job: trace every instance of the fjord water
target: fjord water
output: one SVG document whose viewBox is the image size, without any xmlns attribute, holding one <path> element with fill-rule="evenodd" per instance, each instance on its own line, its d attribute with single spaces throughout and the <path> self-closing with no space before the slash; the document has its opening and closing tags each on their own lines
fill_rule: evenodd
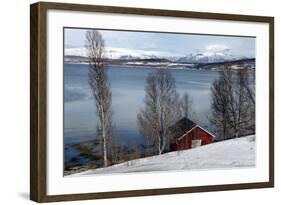
<svg viewBox="0 0 281 205">
<path fill-rule="evenodd" d="M 108 66 L 108 74 L 111 82 L 112 96 L 113 122 L 115 131 L 120 139 L 119 141 L 129 146 L 131 143 L 142 142 L 142 138 L 138 130 L 137 123 L 137 115 L 140 109 L 144 107 L 145 85 L 145 81 L 148 74 L 158 68 L 146 67 L 122 66 Z M 84 64 L 64 64 L 64 142 L 65 146 L 75 143 L 79 143 L 85 141 L 95 138 L 96 126 L 96 109 L 94 100 L 88 82 L 88 65 Z M 209 125 L 208 118 L 210 115 L 210 88 L 211 84 L 218 76 L 218 72 L 209 70 L 186 70 L 178 68 L 170 70 L 176 81 L 176 87 L 179 94 L 181 95 L 187 91 L 192 98 L 193 106 L 196 116 L 195 121 L 200 125 L 208 129 L 212 129 Z M 65 149 L 65 157 L 69 158 L 77 154 L 74 150 L 69 149 Z"/>
</svg>

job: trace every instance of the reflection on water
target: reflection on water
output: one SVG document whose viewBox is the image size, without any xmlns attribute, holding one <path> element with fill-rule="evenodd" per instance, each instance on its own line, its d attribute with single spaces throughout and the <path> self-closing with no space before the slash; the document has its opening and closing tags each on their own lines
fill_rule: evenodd
<svg viewBox="0 0 281 205">
<path fill-rule="evenodd" d="M 81 64 L 66 64 L 64 67 L 64 133 L 65 155 L 65 159 L 73 157 L 76 153 L 72 149 L 66 148 L 71 144 L 89 140 L 95 138 L 96 122 L 96 111 L 95 104 L 88 82 L 88 66 Z M 142 140 L 138 131 L 136 118 L 137 114 L 142 107 L 145 94 L 144 90 L 145 80 L 149 72 L 153 71 L 158 68 L 124 67 L 109 66 L 108 72 L 112 88 L 113 122 L 116 132 L 123 143 L 129 144 L 133 142 Z M 213 81 L 218 75 L 218 71 L 198 70 L 180 70 L 174 69 L 170 71 L 176 79 L 177 91 L 181 94 L 187 92 L 192 96 L 193 104 L 196 114 L 196 122 L 202 126 L 208 127 L 208 116 L 210 112 L 210 86 Z"/>
</svg>

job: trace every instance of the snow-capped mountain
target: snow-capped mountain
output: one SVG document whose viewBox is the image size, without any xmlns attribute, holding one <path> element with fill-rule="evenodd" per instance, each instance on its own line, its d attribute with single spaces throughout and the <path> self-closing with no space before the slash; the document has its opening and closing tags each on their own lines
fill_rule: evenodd
<svg viewBox="0 0 281 205">
<path fill-rule="evenodd" d="M 108 58 L 113 59 L 129 60 L 146 59 L 151 59 L 160 58 L 167 55 L 166 53 L 157 51 L 149 51 L 133 49 L 119 48 L 112 48 L 110 47 L 106 49 L 106 54 Z"/>
<path fill-rule="evenodd" d="M 213 63 L 230 61 L 239 60 L 244 58 L 246 57 L 236 56 L 235 56 L 231 54 L 229 49 L 223 49 L 225 50 L 217 51 L 207 51 L 192 53 L 184 57 L 179 58 L 178 61 L 183 63 Z"/>
<path fill-rule="evenodd" d="M 139 50 L 135 49 L 117 48 L 107 47 L 106 50 L 106 56 L 107 58 L 117 60 L 115 59 L 126 60 L 131 60 L 148 59 L 165 58 L 169 59 L 173 54 L 168 52 L 154 51 Z M 85 57 L 87 56 L 86 49 L 84 48 L 66 48 L 65 51 L 65 55 L 68 56 L 78 56 Z"/>
<path fill-rule="evenodd" d="M 198 51 L 187 55 L 183 57 L 175 55 L 174 53 L 158 51 L 150 51 L 133 49 L 106 47 L 106 57 L 113 60 L 124 60 L 126 61 L 152 59 L 166 59 L 172 62 L 183 63 L 195 64 L 204 63 L 216 63 L 246 59 L 248 57 L 233 55 L 230 50 L 231 49 L 225 48 L 217 49 L 209 48 L 203 51 Z M 78 57 L 87 57 L 86 48 L 65 48 L 65 56 Z"/>
</svg>

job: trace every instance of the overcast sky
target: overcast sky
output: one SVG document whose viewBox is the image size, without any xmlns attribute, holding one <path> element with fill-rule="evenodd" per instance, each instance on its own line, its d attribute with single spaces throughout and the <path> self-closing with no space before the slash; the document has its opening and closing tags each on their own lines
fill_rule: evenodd
<svg viewBox="0 0 281 205">
<path fill-rule="evenodd" d="M 133 49 L 164 52 L 170 53 L 174 56 L 184 56 L 190 53 L 199 51 L 203 52 L 210 51 L 217 51 L 225 49 L 230 49 L 231 54 L 241 56 L 251 57 L 255 57 L 255 37 L 244 37 L 222 36 L 201 35 L 181 34 L 165 33 L 141 32 L 121 31 L 103 30 L 98 30 L 101 32 L 107 46 L 109 47 Z M 85 29 L 65 29 L 65 48 L 76 47 L 84 47 L 85 39 Z"/>
</svg>

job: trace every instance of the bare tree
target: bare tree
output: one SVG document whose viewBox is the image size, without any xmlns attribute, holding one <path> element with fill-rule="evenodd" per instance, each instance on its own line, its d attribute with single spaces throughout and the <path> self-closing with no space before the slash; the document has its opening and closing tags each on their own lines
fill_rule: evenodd
<svg viewBox="0 0 281 205">
<path fill-rule="evenodd" d="M 181 98 L 179 103 L 179 107 L 180 111 L 182 117 L 189 119 L 193 118 L 195 114 L 195 112 L 193 108 L 193 103 L 192 98 L 186 91 Z"/>
<path fill-rule="evenodd" d="M 87 54 L 89 61 L 89 70 L 88 77 L 89 77 L 88 81 L 93 95 L 96 103 L 97 115 L 98 120 L 97 127 L 97 132 L 98 136 L 102 139 L 104 167 L 108 167 L 107 154 L 107 144 L 111 135 L 111 127 L 112 129 L 111 120 L 112 114 L 111 107 L 112 97 L 110 85 L 110 81 L 107 75 L 107 70 L 104 63 L 105 59 L 105 43 L 102 37 L 101 33 L 95 30 L 91 30 L 86 32 L 86 37 L 85 46 L 87 50 Z"/>
<path fill-rule="evenodd" d="M 245 67 L 245 71 L 246 73 L 244 74 L 245 78 L 245 88 L 248 96 L 250 100 L 250 109 L 249 109 L 252 115 L 251 116 L 251 121 L 249 123 L 248 130 L 249 130 L 253 133 L 255 133 L 255 99 L 255 85 L 251 83 L 251 80 L 249 79 L 250 75 L 251 74 L 254 80 L 255 76 L 255 72 L 254 71 L 250 71 L 247 67 Z M 254 81 L 253 79 L 252 81 Z"/>
<path fill-rule="evenodd" d="M 237 137 L 247 130 L 251 129 L 252 125 L 254 122 L 254 112 L 255 108 L 250 97 L 247 89 L 249 88 L 248 74 L 246 69 L 240 69 L 236 71 L 231 70 L 230 66 L 226 66 L 220 74 L 219 79 L 215 80 L 212 85 L 211 89 L 212 93 L 212 115 L 211 122 L 217 127 L 217 131 L 221 129 L 223 133 L 222 135 L 225 140 L 227 135 L 232 133 L 233 137 Z"/>
<path fill-rule="evenodd" d="M 146 93 L 145 98 L 145 109 L 141 110 L 137 117 L 140 131 L 145 136 L 145 140 L 148 140 L 153 143 L 157 146 L 158 154 L 161 155 L 166 147 L 166 144 L 169 140 L 171 136 L 171 133 L 169 133 L 169 127 L 173 124 L 179 119 L 178 100 L 178 95 L 176 91 L 175 79 L 167 69 L 158 69 L 158 70 L 149 74 L 146 80 L 146 85 L 145 89 Z"/>
<path fill-rule="evenodd" d="M 154 139 L 151 136 L 151 135 L 153 132 L 154 131 L 152 127 L 149 123 L 150 122 L 146 121 L 146 117 L 142 116 L 146 113 L 141 114 L 140 112 L 137 116 L 137 121 L 139 129 L 142 134 L 144 138 L 144 141 L 145 155 L 148 157 L 152 155 L 153 155 L 153 150 L 151 150 L 151 146 L 152 147 L 154 143 Z"/>
<path fill-rule="evenodd" d="M 247 67 L 244 67 L 244 72 L 245 72 L 244 76 L 245 80 L 245 84 L 244 85 L 248 96 L 252 104 L 255 106 L 255 90 L 253 86 L 251 86 L 249 78 L 249 71 Z M 254 77 L 254 73 L 253 71 L 253 75 Z"/>
<path fill-rule="evenodd" d="M 252 112 L 256 109 L 251 105 L 253 105 L 246 89 L 248 87 L 249 87 L 247 79 L 248 78 L 248 74 L 246 70 L 244 69 L 238 69 L 240 70 L 236 71 L 235 75 L 231 74 L 233 75 L 228 74 L 229 77 L 228 82 L 228 91 L 230 103 L 229 109 L 229 121 L 230 125 L 234 132 L 234 136 L 237 138 L 240 134 L 244 134 L 242 132 L 249 129 L 251 123 L 254 116 L 254 112 Z M 227 72 L 230 73 L 230 69 L 228 69 Z"/>
<path fill-rule="evenodd" d="M 229 103 L 227 81 L 226 72 L 222 72 L 219 77 L 220 78 L 216 80 L 212 83 L 211 90 L 211 95 L 212 101 L 211 105 L 212 111 L 212 116 L 210 120 L 211 123 L 216 127 L 217 133 L 222 139 L 226 139 L 229 133 L 229 129 L 230 129 L 228 122 L 229 118 L 228 113 L 228 109 Z"/>
</svg>

